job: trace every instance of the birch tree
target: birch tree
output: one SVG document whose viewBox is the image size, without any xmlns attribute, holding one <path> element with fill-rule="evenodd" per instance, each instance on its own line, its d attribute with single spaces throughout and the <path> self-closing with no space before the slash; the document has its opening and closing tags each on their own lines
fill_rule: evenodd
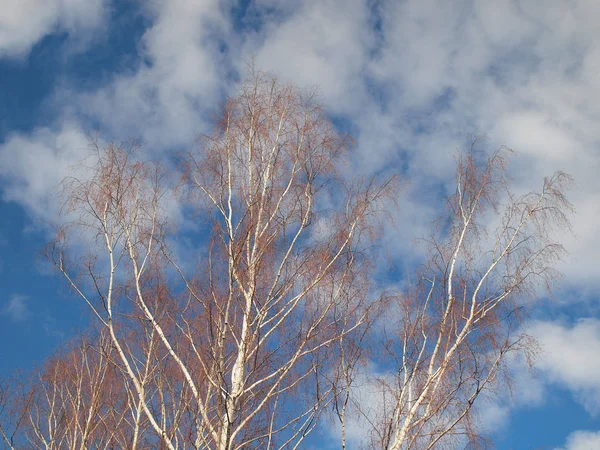
<svg viewBox="0 0 600 450">
<path fill-rule="evenodd" d="M 393 186 L 392 181 L 347 180 L 338 172 L 353 144 L 350 138 L 336 131 L 313 97 L 257 70 L 240 87 L 238 96 L 227 100 L 214 133 L 199 140 L 199 150 L 187 155 L 181 184 L 189 209 L 196 209 L 208 238 L 198 267 L 179 259 L 171 244 L 163 199 L 171 194 L 163 184 L 164 174 L 156 164 L 139 160 L 133 149 L 114 146 L 98 148 L 87 178 L 70 178 L 65 182 L 66 212 L 73 219 L 60 229 L 59 238 L 49 249 L 49 257 L 107 332 L 117 362 L 141 412 L 164 448 L 297 448 L 314 427 L 322 410 L 331 400 L 331 385 L 324 382 L 331 354 L 329 347 L 341 337 L 365 325 L 368 308 L 366 295 L 349 298 L 345 292 L 360 271 L 362 277 L 368 266 L 365 248 L 376 227 L 378 210 Z M 83 239 L 87 243 L 82 254 L 67 245 Z M 182 434 L 183 423 L 190 431 Z"/>
<path fill-rule="evenodd" d="M 509 376 L 506 366 L 508 355 L 520 351 L 529 362 L 537 349 L 535 340 L 519 331 L 530 298 L 537 296 L 541 288 L 549 288 L 559 275 L 554 267 L 565 251 L 555 240 L 559 233 L 569 228 L 568 216 L 572 209 L 563 193 L 571 178 L 562 172 L 544 180 L 540 191 L 514 196 L 509 189 L 505 169 L 508 150 L 504 148 L 486 157 L 473 149 L 457 160 L 456 189 L 447 202 L 447 214 L 438 223 L 438 232 L 424 241 L 431 257 L 405 289 L 396 294 L 389 305 L 390 316 L 397 319 L 385 323 L 381 347 L 382 357 L 375 360 L 395 376 L 373 377 L 369 384 L 376 385 L 384 402 L 376 415 L 355 403 L 354 414 L 366 424 L 371 436 L 366 443 L 368 448 L 396 450 L 463 447 L 469 443 L 483 444 L 472 409 L 478 398 L 491 393 Z"/>
<path fill-rule="evenodd" d="M 327 417 L 339 425 L 341 449 L 353 448 L 349 429 L 358 422 L 365 433 L 364 447 L 390 450 L 448 448 L 480 441 L 472 407 L 503 380 L 508 354 L 522 352 L 529 357 L 536 344 L 519 331 L 527 298 L 536 296 L 541 286 L 550 286 L 557 275 L 554 268 L 564 249 L 555 241 L 556 232 L 567 228 L 571 206 L 563 194 L 570 177 L 560 172 L 544 181 L 540 191 L 514 196 L 505 177 L 506 149 L 485 157 L 473 151 L 457 159 L 456 184 L 436 233 L 424 241 L 430 256 L 406 281 L 373 276 L 382 222 L 396 193 L 396 179 L 357 178 L 348 170 L 355 142 L 337 130 L 321 109 L 315 95 L 281 83 L 271 76 L 253 69 L 219 111 L 213 132 L 200 138 L 195 149 L 179 157 L 169 172 L 134 143 L 92 145 L 90 154 L 63 184 L 64 208 L 60 227 L 45 253 L 78 298 L 90 309 L 95 339 L 80 337 L 72 347 L 49 360 L 28 385 L 15 390 L 8 384 L 0 386 L 0 413 L 17 418 L 0 423 L 4 446 L 10 448 L 248 449 L 298 449 L 308 445 L 307 438 Z M 178 230 L 177 216 L 185 217 L 187 228 Z M 393 292 L 388 285 L 402 281 L 405 287 Z M 366 387 L 370 399 L 356 394 Z"/>
</svg>

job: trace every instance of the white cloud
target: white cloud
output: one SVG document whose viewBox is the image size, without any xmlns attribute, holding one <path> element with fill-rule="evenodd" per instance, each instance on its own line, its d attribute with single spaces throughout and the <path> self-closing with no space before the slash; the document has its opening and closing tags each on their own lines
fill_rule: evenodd
<svg viewBox="0 0 600 450">
<path fill-rule="evenodd" d="M 25 57 L 34 45 L 45 36 L 54 32 L 65 32 L 78 37 L 78 45 L 95 30 L 104 23 L 106 12 L 106 0 L 7 0 L 2 3 L 2 14 L 0 14 L 0 57 Z"/>
<path fill-rule="evenodd" d="M 520 356 L 506 361 L 511 375 L 512 396 L 502 394 L 496 397 L 482 398 L 476 406 L 476 413 L 481 431 L 489 433 L 498 433 L 508 429 L 512 411 L 521 410 L 531 410 L 542 406 L 551 398 L 554 386 L 568 390 L 576 401 L 592 416 L 600 415 L 600 345 L 600 319 L 581 319 L 572 325 L 548 321 L 535 321 L 527 325 L 525 331 L 537 339 L 541 349 L 532 371 Z M 577 446 L 588 442 L 588 432 L 575 432 L 567 441 L 565 450 L 594 449 L 598 446 L 584 447 Z"/>
<path fill-rule="evenodd" d="M 511 406 L 494 401 L 485 402 L 484 399 L 480 399 L 480 403 L 476 406 L 475 413 L 478 426 L 481 432 L 485 434 L 494 433 L 506 429 L 510 421 Z"/>
<path fill-rule="evenodd" d="M 414 237 L 422 234 L 440 203 L 441 194 L 453 177 L 453 154 L 465 148 L 468 135 L 473 132 L 490 133 L 489 147 L 507 144 L 523 155 L 514 159 L 513 174 L 519 190 L 539 188 L 541 177 L 561 168 L 573 174 L 578 184 L 571 194 L 579 214 L 574 219 L 575 238 L 563 237 L 573 257 L 563 267 L 569 282 L 597 284 L 600 223 L 600 154 L 600 129 L 595 125 L 600 117 L 600 79 L 596 76 L 600 61 L 600 32 L 591 19 L 598 11 L 598 2 L 551 0 L 541 11 L 532 0 L 518 3 L 508 0 L 489 3 L 427 1 L 383 2 L 329 0 L 282 5 L 266 0 L 249 6 L 257 26 L 235 34 L 227 2 L 178 0 L 166 1 L 153 0 L 141 6 L 152 22 L 139 43 L 140 64 L 131 72 L 117 74 L 104 85 L 84 93 L 57 90 L 54 104 L 59 112 L 55 129 L 64 130 L 76 123 L 97 124 L 107 139 L 141 137 L 156 154 L 182 147 L 189 150 L 196 135 L 207 130 L 211 114 L 232 85 L 229 75 L 234 68 L 242 72 L 249 57 L 254 54 L 258 65 L 304 87 L 319 85 L 327 111 L 346 122 L 359 141 L 354 167 L 362 173 L 401 169 L 410 181 L 409 196 L 397 218 L 398 228 L 390 231 L 391 247 L 406 254 Z M 80 1 L 70 10 L 57 0 L 52 5 L 66 8 L 55 14 L 62 26 L 75 27 L 87 16 Z M 21 164 L 18 174 L 32 189 L 41 182 Z M 21 136 L 27 143 L 48 146 L 39 130 L 29 136 Z M 4 161 L 25 157 L 4 155 Z M 24 193 L 17 197 L 30 202 Z"/>
<path fill-rule="evenodd" d="M 403 212 L 404 216 L 429 218 L 417 209 L 435 207 L 431 200 L 432 185 L 450 182 L 453 173 L 452 155 L 466 147 L 467 136 L 473 132 L 490 133 L 489 147 L 508 144 L 522 155 L 514 160 L 513 175 L 520 191 L 539 188 L 542 177 L 560 169 L 572 173 L 579 185 L 570 193 L 579 214 L 574 220 L 575 238 L 562 236 L 573 257 L 562 267 L 570 280 L 594 284 L 599 277 L 595 257 L 600 251 L 600 242 L 593 237 L 600 231 L 600 198 L 600 185 L 596 175 L 600 169 L 600 133 L 595 125 L 600 117 L 600 83 L 594 68 L 600 64 L 600 32 L 590 21 L 599 8 L 596 2 L 555 0 L 546 3 L 542 12 L 533 1 L 516 2 L 509 0 L 489 3 L 417 1 L 371 3 L 357 0 L 350 6 L 332 0 L 324 2 L 308 2 L 294 9 L 286 8 L 280 16 L 265 14 L 264 18 L 283 17 L 282 22 L 267 22 L 260 32 L 249 34 L 241 55 L 256 54 L 259 65 L 303 86 L 319 84 L 328 110 L 349 120 L 358 137 L 359 151 L 356 165 L 359 171 L 371 172 L 403 164 L 411 183 L 411 192 L 419 194 Z"/>
<path fill-rule="evenodd" d="M 28 301 L 28 297 L 23 295 L 14 294 L 10 296 L 10 297 L 7 303 L 2 307 L 1 314 L 7 317 L 14 322 L 21 322 L 29 318 L 31 314 L 27 303 Z"/>
<path fill-rule="evenodd" d="M 58 86 L 50 104 L 57 112 L 55 122 L 48 127 L 36 128 L 29 134 L 20 133 L 7 136 L 0 146 L 0 176 L 2 180 L 4 199 L 21 203 L 35 219 L 56 220 L 60 206 L 59 183 L 85 157 L 89 140 L 84 130 L 99 131 L 106 141 L 134 138 L 141 138 L 145 144 L 143 150 L 159 160 L 165 160 L 173 149 L 192 150 L 195 140 L 200 133 L 207 132 L 207 124 L 212 118 L 210 112 L 217 108 L 227 86 L 227 68 L 220 50 L 221 43 L 230 33 L 230 24 L 225 13 L 227 5 L 215 0 L 196 1 L 182 0 L 156 1 L 142 3 L 142 12 L 152 21 L 138 45 L 140 63 L 135 70 L 117 74 L 105 84 L 86 92 L 71 91 L 67 83 Z M 61 23 L 78 24 L 71 15 L 81 11 L 85 2 L 72 0 L 74 7 L 68 14 L 58 11 Z M 179 211 L 176 202 L 170 202 L 171 212 L 176 216 Z M 66 8 L 68 1 L 64 0 L 55 4 Z"/>
<path fill-rule="evenodd" d="M 89 141 L 86 135 L 73 123 L 63 123 L 61 128 L 57 130 L 46 128 L 37 129 L 30 135 L 17 134 L 9 137 L 0 148 L 0 176 L 3 180 L 3 195 L 5 200 L 18 202 L 36 219 L 56 220 L 58 212 L 62 205 L 59 195 L 61 181 L 68 175 L 72 175 L 71 168 L 83 161 Z"/>
<path fill-rule="evenodd" d="M 141 138 L 157 153 L 179 145 L 191 147 L 199 134 L 205 132 L 212 111 L 217 108 L 227 84 L 227 69 L 221 49 L 230 30 L 230 25 L 223 11 L 223 3 L 215 0 L 193 1 L 186 0 L 150 1 L 144 4 L 144 12 L 153 21 L 142 37 L 138 47 L 140 62 L 135 71 L 117 74 L 105 85 L 96 90 L 85 93 L 58 91 L 55 97 L 56 108 L 66 107 L 69 117 L 86 118 L 99 126 L 102 132 L 118 139 Z"/>
<path fill-rule="evenodd" d="M 575 399 L 591 414 L 595 416 L 600 414 L 600 354 L 600 319 L 580 319 L 576 324 L 570 326 L 555 322 L 535 322 L 530 325 L 528 332 L 538 339 L 544 353 L 537 364 L 542 376 L 552 383 L 556 383 L 570 390 L 573 394 Z"/>
<path fill-rule="evenodd" d="M 157 155 L 182 145 L 188 150 L 197 134 L 207 130 L 211 113 L 232 86 L 229 75 L 233 68 L 241 72 L 250 56 L 256 55 L 257 65 L 303 87 L 319 86 L 327 112 L 347 121 L 359 144 L 354 166 L 362 173 L 402 169 L 411 183 L 404 193 L 394 227 L 388 226 L 386 250 L 407 260 L 416 253 L 412 239 L 423 235 L 437 212 L 443 188 L 453 176 L 453 154 L 465 148 L 466 136 L 474 132 L 490 133 L 489 147 L 505 144 L 519 151 L 511 172 L 519 190 L 539 188 L 541 177 L 563 168 L 578 181 L 571 194 L 578 212 L 573 224 L 576 237 L 561 236 L 573 257 L 562 267 L 571 286 L 593 286 L 599 284 L 600 224 L 600 89 L 600 30 L 597 26 L 600 4 L 595 0 L 548 0 L 541 9 L 537 0 L 487 2 L 419 0 L 373 2 L 369 0 L 294 2 L 257 1 L 252 7 L 261 29 L 235 35 L 227 3 L 214 0 L 151 0 L 141 7 L 152 22 L 138 44 L 140 64 L 131 72 L 117 74 L 104 85 L 84 93 L 58 89 L 54 101 L 58 115 L 54 126 L 8 137 L 0 148 L 0 174 L 6 199 L 21 203 L 36 217 L 53 218 L 59 206 L 53 193 L 71 165 L 79 161 L 88 142 L 80 123 L 97 123 L 107 139 L 141 137 Z M 543 345 L 546 357 L 540 361 L 540 379 L 536 379 L 517 364 L 515 368 L 516 403 L 497 404 L 483 412 L 489 430 L 505 425 L 511 407 L 542 404 L 548 382 L 568 387 L 591 414 L 600 414 L 600 320 L 588 319 L 569 326 L 556 322 L 534 322 L 530 331 Z M 80 36 L 100 28 L 106 15 L 105 2 L 101 0 L 10 0 L 0 18 L 0 57 L 23 57 L 44 35 L 59 30 Z M 374 412 L 382 394 L 380 388 L 364 381 L 361 394 Z M 575 432 L 565 446 L 572 450 L 584 439 L 598 439 L 598 433 Z M 359 441 L 364 428 L 359 422 L 350 425 L 350 436 Z"/>
<path fill-rule="evenodd" d="M 592 450 L 600 448 L 600 431 L 587 431 L 579 430 L 570 434 L 567 438 L 565 445 L 562 449 L 555 449 L 558 450 Z"/>
<path fill-rule="evenodd" d="M 286 81 L 291 81 L 303 87 L 318 87 L 331 112 L 340 113 L 352 112 L 363 105 L 364 89 L 361 78 L 365 69 L 364 64 L 368 63 L 368 54 L 374 43 L 373 28 L 368 2 L 361 0 L 328 0 L 317 2 L 305 2 L 281 23 L 267 23 L 260 35 L 250 36 L 243 50 L 243 59 L 255 53 L 258 67 L 277 73 Z"/>
<path fill-rule="evenodd" d="M 548 115 L 537 111 L 515 111 L 512 115 L 503 116 L 496 129 L 499 135 L 510 135 L 509 146 L 513 148 L 526 148 L 529 156 L 542 159 L 545 164 L 554 165 L 558 167 L 564 167 L 568 160 L 571 153 L 577 150 L 577 144 L 568 131 L 564 131 L 552 123 L 552 118 Z"/>
<path fill-rule="evenodd" d="M 350 398 L 346 415 L 346 437 L 349 448 L 360 448 L 369 442 L 373 426 L 383 423 L 392 411 L 395 404 L 395 398 L 391 390 L 396 383 L 393 373 L 378 371 L 374 365 L 370 364 L 365 367 L 360 367 L 354 376 L 350 390 Z M 329 417 L 332 422 L 333 426 L 327 430 L 331 440 L 337 442 L 341 437 L 341 426 L 337 417 L 332 409 Z"/>
</svg>

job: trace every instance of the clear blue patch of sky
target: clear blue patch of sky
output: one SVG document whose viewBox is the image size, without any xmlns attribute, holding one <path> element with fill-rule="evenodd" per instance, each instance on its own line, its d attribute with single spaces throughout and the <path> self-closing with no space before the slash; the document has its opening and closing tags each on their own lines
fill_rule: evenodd
<svg viewBox="0 0 600 450">
<path fill-rule="evenodd" d="M 261 16 L 252 5 L 252 0 L 242 0 L 233 4 L 230 12 L 233 19 L 233 25 L 235 30 L 242 31 L 258 31 L 264 23 L 261 19 Z M 268 8 L 271 10 L 274 8 Z M 268 12 L 268 10 L 264 12 Z"/>
<path fill-rule="evenodd" d="M 44 121 L 42 117 L 42 106 L 44 99 L 50 95 L 54 88 L 57 80 L 63 70 L 58 62 L 60 58 L 60 50 L 64 44 L 66 35 L 62 34 L 46 37 L 34 46 L 27 60 L 12 60 L 0 59 L 0 111 L 0 141 L 4 140 L 8 134 L 20 131 L 27 132 Z"/>
<path fill-rule="evenodd" d="M 41 363 L 43 359 L 57 349 L 64 340 L 78 331 L 87 328 L 89 313 L 71 294 L 60 278 L 53 273 L 40 253 L 47 240 L 47 234 L 29 219 L 23 209 L 16 204 L 0 201 L 0 263 L 0 343 L 0 375 L 6 375 L 15 369 L 28 370 Z M 14 295 L 23 296 L 26 313 L 19 321 L 6 312 L 6 307 Z"/>
<path fill-rule="evenodd" d="M 530 319 L 535 320 L 557 322 L 565 326 L 573 327 L 578 321 L 589 318 L 595 318 L 600 319 L 600 304 L 597 292 L 586 293 L 585 286 L 578 288 L 562 285 L 559 277 L 555 286 L 556 289 L 551 293 L 545 290 L 541 291 L 540 295 L 540 299 L 529 304 L 527 312 Z"/>
<path fill-rule="evenodd" d="M 100 38 L 92 41 L 92 46 L 84 52 L 75 55 L 68 60 L 65 69 L 65 74 L 71 88 L 78 90 L 96 89 L 99 84 L 104 84 L 117 74 L 131 72 L 135 70 L 139 64 L 144 62 L 139 54 L 140 40 L 146 30 L 151 24 L 150 20 L 142 13 L 135 2 L 118 1 L 113 3 L 111 10 L 111 16 L 107 23 L 107 27 Z"/>
</svg>

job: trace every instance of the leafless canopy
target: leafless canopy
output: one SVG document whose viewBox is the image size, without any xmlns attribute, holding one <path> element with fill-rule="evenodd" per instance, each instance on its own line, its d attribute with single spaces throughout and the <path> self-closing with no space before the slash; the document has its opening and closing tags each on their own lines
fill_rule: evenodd
<svg viewBox="0 0 600 450">
<path fill-rule="evenodd" d="M 569 228 L 568 215 L 572 208 L 562 193 L 571 179 L 561 171 L 544 181 L 540 192 L 514 197 L 508 189 L 505 176 L 506 159 L 510 151 L 504 148 L 488 156 L 476 153 L 475 144 L 470 153 L 457 159 L 456 189 L 447 202 L 447 214 L 440 219 L 437 232 L 423 242 L 431 256 L 408 287 L 394 295 L 389 307 L 396 319 L 384 323 L 383 358 L 377 359 L 387 374 L 370 380 L 383 400 L 378 411 L 367 410 L 358 400 L 351 402 L 353 390 L 350 382 L 342 383 L 346 398 L 369 437 L 364 443 L 368 448 L 403 449 L 453 448 L 482 443 L 471 408 L 480 394 L 490 393 L 507 381 L 504 364 L 509 353 L 522 352 L 528 361 L 537 348 L 533 339 L 519 332 L 527 299 L 539 293 L 540 286 L 549 288 L 558 275 L 554 266 L 565 250 L 554 239 L 558 232 Z"/>
<path fill-rule="evenodd" d="M 363 447 L 379 449 L 422 449 L 477 440 L 471 409 L 478 396 L 495 385 L 508 352 L 535 348 L 529 339 L 517 333 L 524 298 L 555 279 L 554 265 L 563 250 L 551 237 L 557 228 L 568 226 L 569 205 L 562 193 L 570 178 L 561 172 L 544 181 L 541 192 L 512 197 L 504 176 L 506 150 L 481 158 L 473 151 L 457 161 L 456 190 L 448 200 L 447 215 L 427 244 L 431 257 L 406 289 L 393 293 L 375 284 L 372 269 L 380 221 L 395 192 L 395 180 L 356 179 L 344 172 L 354 141 L 337 131 L 312 96 L 254 69 L 237 94 L 225 103 L 213 133 L 199 139 L 197 149 L 183 157 L 176 190 L 165 181 L 173 178 L 156 162 L 145 160 L 136 145 L 95 145 L 76 176 L 64 180 L 64 222 L 45 254 L 92 313 L 94 333 L 75 339 L 70 347 L 49 360 L 27 384 L 7 383 L 0 391 L 0 413 L 12 411 L 0 428 L 6 448 L 154 448 L 241 449 L 300 448 L 318 423 L 338 422 L 343 450 L 349 445 L 348 428 L 359 424 L 364 433 Z M 185 248 L 189 239 L 169 219 L 173 206 L 193 217 L 193 248 Z M 364 386 L 380 403 L 364 403 Z"/>
</svg>

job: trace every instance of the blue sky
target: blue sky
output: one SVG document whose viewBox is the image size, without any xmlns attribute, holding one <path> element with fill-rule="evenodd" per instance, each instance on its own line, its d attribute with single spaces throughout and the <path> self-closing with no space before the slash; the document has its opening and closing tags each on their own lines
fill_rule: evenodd
<svg viewBox="0 0 600 450">
<path fill-rule="evenodd" d="M 148 154 L 163 159 L 192 145 L 196 136 L 210 128 L 211 114 L 231 91 L 253 55 L 258 66 L 302 87 L 318 86 L 328 114 L 357 137 L 358 147 L 353 166 L 365 174 L 398 169 L 410 181 L 401 200 L 395 228 L 387 229 L 390 254 L 398 264 L 409 267 L 422 256 L 411 242 L 425 233 L 439 206 L 439 193 L 451 183 L 453 156 L 474 132 L 486 135 L 489 148 L 507 145 L 518 152 L 510 171 L 517 192 L 537 188 L 544 177 L 561 168 L 577 179 L 570 196 L 578 212 L 573 221 L 573 234 L 561 237 L 571 255 L 560 268 L 565 278 L 552 297 L 535 303 L 527 330 L 538 338 L 543 349 L 535 378 L 514 361 L 516 398 L 490 401 L 480 412 L 486 427 L 497 436 L 499 449 L 562 448 L 569 450 L 600 448 L 600 271 L 597 256 L 600 252 L 600 77 L 599 2 L 558 0 L 538 1 L 346 0 L 295 1 L 257 0 L 253 2 L 186 0 L 127 2 L 104 0 L 8 0 L 0 17 L 0 165 L 0 372 L 31 368 L 77 330 L 85 327 L 89 313 L 40 262 L 38 252 L 48 236 L 47 222 L 55 220 L 60 204 L 55 194 L 58 183 L 83 154 L 89 132 L 97 132 L 104 140 L 140 138 Z"/>
</svg>

